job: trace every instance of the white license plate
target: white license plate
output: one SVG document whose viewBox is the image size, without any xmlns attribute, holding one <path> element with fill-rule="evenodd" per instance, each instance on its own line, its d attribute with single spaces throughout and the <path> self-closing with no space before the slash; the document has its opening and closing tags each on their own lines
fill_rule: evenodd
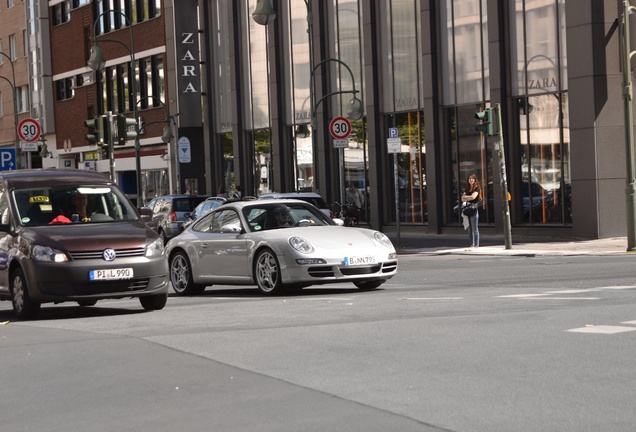
<svg viewBox="0 0 636 432">
<path fill-rule="evenodd" d="M 133 268 L 120 268 L 118 269 L 113 269 L 93 270 L 89 271 L 89 280 L 110 280 L 125 279 L 129 279 L 133 277 Z"/>
<path fill-rule="evenodd" d="M 375 256 L 363 256 L 361 257 L 345 257 L 344 262 L 345 266 L 352 266 L 361 265 L 374 264 L 377 262 Z"/>
</svg>

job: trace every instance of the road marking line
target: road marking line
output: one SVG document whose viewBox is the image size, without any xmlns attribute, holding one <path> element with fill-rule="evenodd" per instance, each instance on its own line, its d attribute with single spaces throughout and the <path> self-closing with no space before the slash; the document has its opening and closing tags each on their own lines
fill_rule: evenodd
<svg viewBox="0 0 636 432">
<path fill-rule="evenodd" d="M 550 295 L 548 294 L 516 294 L 514 295 L 508 295 L 498 296 L 495 298 L 520 298 L 539 297 L 544 297 Z"/>
<path fill-rule="evenodd" d="M 636 331 L 636 328 L 632 327 L 616 326 L 609 326 L 601 325 L 599 326 L 589 326 L 578 328 L 570 329 L 564 331 L 570 332 L 583 333 L 606 334 L 614 334 L 632 331 Z"/>
<path fill-rule="evenodd" d="M 543 297 L 539 298 L 533 297 L 526 297 L 528 298 L 523 298 L 521 299 L 534 300 L 599 300 L 599 297 Z"/>
<path fill-rule="evenodd" d="M 408 297 L 404 297 L 400 299 L 403 300 L 457 300 L 464 299 L 461 297 L 450 297 L 430 298 L 416 298 Z"/>
<path fill-rule="evenodd" d="M 634 325 L 636 325 L 636 320 L 632 320 L 634 321 L 629 321 L 621 322 L 621 324 Z"/>
<path fill-rule="evenodd" d="M 346 301 L 352 301 L 355 299 L 353 298 L 338 297 L 336 298 L 321 297 L 317 297 L 315 298 L 302 298 L 302 300 L 309 301 L 322 301 L 326 300 L 331 301 L 339 300 Z"/>
</svg>

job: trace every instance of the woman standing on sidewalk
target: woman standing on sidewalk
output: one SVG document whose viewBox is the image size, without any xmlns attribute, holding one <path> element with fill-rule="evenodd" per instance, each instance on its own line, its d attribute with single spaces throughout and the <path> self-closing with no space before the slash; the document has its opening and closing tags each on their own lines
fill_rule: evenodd
<svg viewBox="0 0 636 432">
<path fill-rule="evenodd" d="M 476 206 L 481 198 L 481 190 L 476 174 L 472 174 L 468 177 L 465 190 L 461 198 L 463 203 L 470 205 L 472 204 Z M 470 248 L 479 247 L 479 235 L 478 226 L 479 212 L 476 208 L 474 215 L 468 216 L 469 226 L 469 236 L 471 243 Z"/>
</svg>

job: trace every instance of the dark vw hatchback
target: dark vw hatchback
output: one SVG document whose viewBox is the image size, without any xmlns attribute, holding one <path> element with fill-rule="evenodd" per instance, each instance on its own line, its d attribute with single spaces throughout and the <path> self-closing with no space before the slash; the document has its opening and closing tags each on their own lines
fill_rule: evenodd
<svg viewBox="0 0 636 432">
<path fill-rule="evenodd" d="M 160 310 L 166 305 L 168 286 L 168 266 L 162 239 L 143 222 L 138 212 L 122 191 L 100 173 L 78 170 L 43 169 L 0 172 L 0 300 L 11 300 L 16 315 L 24 320 L 37 317 L 42 303 L 76 302 L 82 306 L 90 306 L 103 299 L 138 297 L 145 310 Z"/>
</svg>

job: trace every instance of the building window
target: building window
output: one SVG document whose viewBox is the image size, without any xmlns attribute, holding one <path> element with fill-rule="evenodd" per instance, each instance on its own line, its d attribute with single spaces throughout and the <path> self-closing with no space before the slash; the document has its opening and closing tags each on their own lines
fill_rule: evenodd
<svg viewBox="0 0 636 432">
<path fill-rule="evenodd" d="M 566 29 L 565 22 L 565 0 L 554 0 L 542 2 L 540 6 L 533 4 L 531 8 L 529 0 L 517 0 L 517 7 L 510 10 L 511 34 L 510 75 L 511 79 L 514 111 L 518 125 L 514 128 L 517 132 L 518 147 L 516 152 L 521 170 L 512 186 L 514 196 L 522 196 L 524 201 L 515 203 L 520 222 L 535 224 L 572 224 L 570 161 L 571 150 L 570 145 Z"/>
<path fill-rule="evenodd" d="M 24 113 L 29 111 L 30 109 L 28 86 L 21 86 L 16 89 L 16 102 L 18 109 L 18 113 Z"/>
<path fill-rule="evenodd" d="M 2 93 L 0 93 L 0 117 L 1 119 L 4 115 L 3 110 L 3 106 Z"/>
<path fill-rule="evenodd" d="M 53 6 L 53 14 L 52 12 L 53 20 L 53 25 L 59 25 L 70 21 L 70 6 L 68 1 L 64 1 L 64 2 L 57 4 Z"/>
<path fill-rule="evenodd" d="M 118 1 L 102 0 L 97 3 L 97 12 L 101 15 L 99 25 L 97 30 L 98 34 L 107 33 L 125 27 L 129 24 L 136 24 L 160 16 L 161 12 L 161 0 L 124 0 Z"/>
<path fill-rule="evenodd" d="M 91 3 L 91 0 L 73 0 L 72 5 L 74 9 Z"/>
<path fill-rule="evenodd" d="M 165 98 L 165 85 L 163 81 L 165 73 L 163 69 L 163 55 L 159 55 L 140 59 L 136 62 L 138 67 L 135 73 L 131 74 L 131 63 L 126 63 L 101 72 L 99 85 L 102 90 L 100 104 L 104 107 L 104 111 L 131 112 L 136 104 L 142 109 L 150 107 L 159 107 Z M 132 94 L 132 86 L 131 77 L 136 80 L 136 86 L 137 95 Z"/>
<path fill-rule="evenodd" d="M 12 61 L 16 60 L 17 58 L 17 51 L 16 38 L 15 34 L 9 36 L 9 47 L 10 51 L 9 55 Z"/>
<path fill-rule="evenodd" d="M 446 106 L 467 103 L 477 103 L 490 99 L 490 78 L 488 58 L 488 18 L 486 12 L 486 0 L 467 0 L 460 2 L 444 0 L 440 8 L 442 28 L 442 52 L 447 54 L 442 56 L 442 74 L 445 78 L 446 83 L 443 87 L 443 102 Z"/>
<path fill-rule="evenodd" d="M 74 95 L 73 78 L 67 78 L 56 81 L 56 85 L 57 101 L 72 99 Z"/>
<path fill-rule="evenodd" d="M 14 0 L 7 0 L 7 7 L 10 8 L 14 6 Z"/>
</svg>

